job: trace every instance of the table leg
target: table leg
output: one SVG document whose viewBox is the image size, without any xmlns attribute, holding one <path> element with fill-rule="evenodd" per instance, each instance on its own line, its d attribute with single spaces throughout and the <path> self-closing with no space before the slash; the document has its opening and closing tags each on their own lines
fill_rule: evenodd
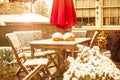
<svg viewBox="0 0 120 80">
<path fill-rule="evenodd" d="M 56 66 L 57 68 L 57 72 L 61 73 L 59 72 L 61 72 L 61 68 L 60 67 L 62 63 L 63 65 L 63 55 L 62 57 L 63 52 L 61 50 L 57 50 L 56 54 L 57 62 L 57 66 Z"/>
<path fill-rule="evenodd" d="M 35 50 L 34 47 L 31 47 L 31 58 L 35 58 L 34 57 Z"/>
<path fill-rule="evenodd" d="M 57 60 L 56 64 L 57 62 L 56 68 L 57 70 L 54 74 L 55 77 L 60 76 L 62 75 L 66 68 L 65 67 L 65 62 L 64 64 L 65 56 L 65 51 L 63 50 L 57 50 L 56 55 Z"/>
<path fill-rule="evenodd" d="M 75 57 L 74 50 L 72 48 L 71 50 L 71 55 L 74 59 Z"/>
</svg>

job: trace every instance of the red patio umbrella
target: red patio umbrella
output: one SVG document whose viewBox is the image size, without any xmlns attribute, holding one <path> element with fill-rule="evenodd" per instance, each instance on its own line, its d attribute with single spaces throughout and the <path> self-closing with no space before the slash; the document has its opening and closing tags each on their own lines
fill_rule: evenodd
<svg viewBox="0 0 120 80">
<path fill-rule="evenodd" d="M 73 0 L 53 0 L 52 12 L 51 13 L 50 23 L 56 25 L 56 27 L 60 28 L 61 29 L 67 29 L 71 27 L 77 23 L 76 14 L 74 7 Z"/>
</svg>

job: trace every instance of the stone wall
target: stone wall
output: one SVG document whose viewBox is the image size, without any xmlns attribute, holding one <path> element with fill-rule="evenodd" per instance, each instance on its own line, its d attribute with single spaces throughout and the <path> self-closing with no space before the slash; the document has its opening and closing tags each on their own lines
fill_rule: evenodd
<svg viewBox="0 0 120 80">
<path fill-rule="evenodd" d="M 7 40 L 6 39 L 5 34 L 8 33 L 15 31 L 24 31 L 28 30 L 26 31 L 31 30 L 41 30 L 42 32 L 42 37 L 43 39 L 50 38 L 51 38 L 51 36 L 54 32 L 59 31 L 57 32 L 62 32 L 63 33 L 69 31 L 69 29 L 67 30 L 62 30 L 55 27 L 55 26 L 48 23 L 42 23 L 36 24 L 32 24 L 28 23 L 30 24 L 13 24 L 15 25 L 10 24 L 7 26 L 0 26 L 0 46 L 4 46 L 9 45 Z"/>
</svg>

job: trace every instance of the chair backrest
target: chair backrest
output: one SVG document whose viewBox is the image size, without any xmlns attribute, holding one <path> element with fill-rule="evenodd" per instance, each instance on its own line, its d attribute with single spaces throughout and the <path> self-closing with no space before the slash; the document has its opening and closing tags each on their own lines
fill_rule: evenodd
<svg viewBox="0 0 120 80">
<path fill-rule="evenodd" d="M 89 47 L 92 48 L 96 38 L 99 33 L 98 31 L 95 31 L 91 40 L 90 43 Z"/>
<path fill-rule="evenodd" d="M 24 66 L 22 61 L 21 60 L 21 59 L 24 60 L 24 59 L 21 58 L 24 58 L 26 56 L 22 54 L 20 54 L 22 49 L 21 50 L 21 45 L 19 41 L 17 36 L 13 33 L 7 33 L 6 36 L 7 39 L 14 52 L 14 54 L 18 63 L 22 68 L 25 72 L 27 75 L 29 73 L 25 66 Z"/>
<path fill-rule="evenodd" d="M 19 42 L 20 42 L 22 47 L 29 47 L 30 46 L 29 42 L 30 44 L 30 41 L 34 40 L 38 40 L 42 38 L 42 35 L 41 30 L 35 30 L 31 31 L 16 31 L 12 32 L 15 33 L 18 38 Z"/>
<path fill-rule="evenodd" d="M 74 30 L 70 31 L 75 35 L 76 38 L 86 37 L 87 31 L 88 30 Z"/>
</svg>

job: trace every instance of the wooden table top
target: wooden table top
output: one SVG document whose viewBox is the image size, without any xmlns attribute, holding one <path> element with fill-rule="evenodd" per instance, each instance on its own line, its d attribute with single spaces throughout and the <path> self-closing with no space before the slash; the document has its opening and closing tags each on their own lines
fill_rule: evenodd
<svg viewBox="0 0 120 80">
<path fill-rule="evenodd" d="M 80 43 L 87 42 L 85 41 L 90 41 L 92 39 L 90 38 L 75 38 L 75 41 L 54 41 L 51 39 L 38 40 L 32 41 L 29 43 L 32 45 L 74 45 Z"/>
<path fill-rule="evenodd" d="M 45 49 L 52 49 L 57 50 L 70 49 L 71 51 L 71 55 L 74 56 L 74 50 L 77 49 L 77 46 L 75 45 L 80 44 L 89 43 L 91 39 L 92 38 L 75 38 L 75 41 L 54 41 L 51 39 L 37 40 L 31 41 L 30 43 L 31 49 L 31 53 L 32 55 L 30 56 L 34 57 L 35 48 L 36 49 L 42 48 Z"/>
</svg>

